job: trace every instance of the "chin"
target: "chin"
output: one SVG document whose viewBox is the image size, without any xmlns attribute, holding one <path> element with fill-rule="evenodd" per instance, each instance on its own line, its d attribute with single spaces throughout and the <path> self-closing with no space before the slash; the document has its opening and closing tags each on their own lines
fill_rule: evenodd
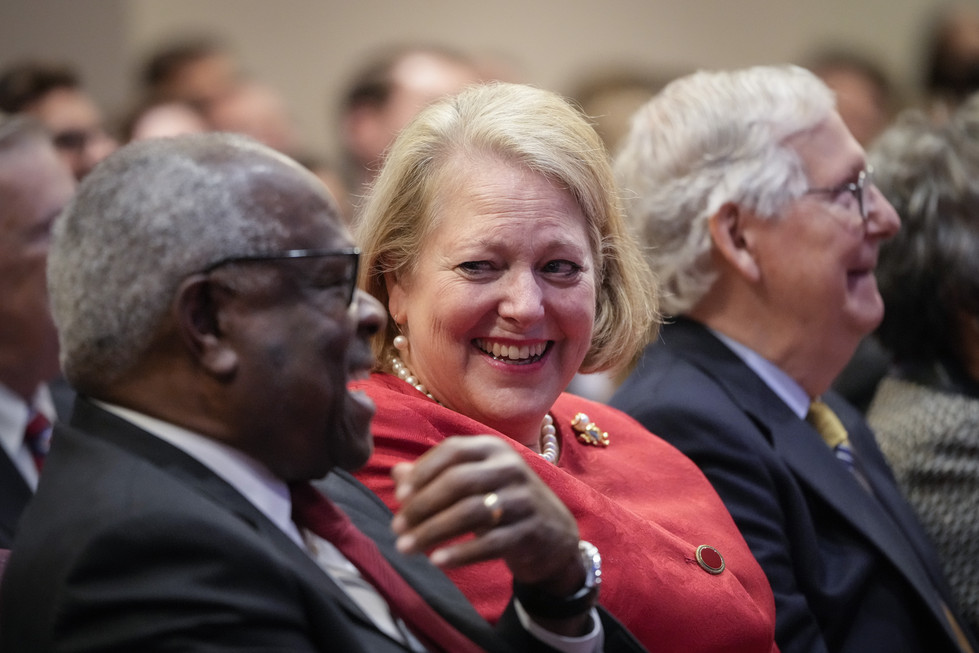
<svg viewBox="0 0 979 653">
<path fill-rule="evenodd" d="M 345 471 L 354 472 L 363 467 L 368 461 L 373 452 L 373 444 L 372 439 L 368 436 L 367 446 L 360 449 L 348 448 L 344 453 L 343 457 L 337 460 L 336 467 Z"/>
<path fill-rule="evenodd" d="M 332 439 L 335 458 L 335 466 L 346 471 L 354 471 L 365 465 L 373 452 L 373 439 L 370 430 L 370 418 L 374 412 L 365 417 L 360 411 L 348 410 L 344 412 L 344 418 L 338 429 L 327 436 Z"/>
</svg>

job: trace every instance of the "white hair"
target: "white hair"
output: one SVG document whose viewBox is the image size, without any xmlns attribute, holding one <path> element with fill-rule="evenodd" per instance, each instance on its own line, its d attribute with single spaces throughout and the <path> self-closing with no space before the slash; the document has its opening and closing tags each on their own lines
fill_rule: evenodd
<svg viewBox="0 0 979 653">
<path fill-rule="evenodd" d="M 278 214 L 290 209 L 287 195 L 266 180 L 297 164 L 245 137 L 222 134 L 205 134 L 133 143 L 115 152 L 87 175 L 55 227 L 48 272 L 53 314 L 59 330 L 62 366 L 67 378 L 82 392 L 110 384 L 131 369 L 151 345 L 182 279 L 223 258 L 269 252 L 285 235 Z"/>
<path fill-rule="evenodd" d="M 836 102 L 830 90 L 812 73 L 796 66 L 763 66 L 734 71 L 700 72 L 673 81 L 636 113 L 615 162 L 615 172 L 623 191 L 627 215 L 645 250 L 647 260 L 663 286 L 662 308 L 665 314 L 678 315 L 689 310 L 707 293 L 717 276 L 711 262 L 711 242 L 707 220 L 726 203 L 732 202 L 764 216 L 774 216 L 786 202 L 804 193 L 807 181 L 799 155 L 785 143 L 788 138 L 816 127 L 830 116 Z"/>
</svg>

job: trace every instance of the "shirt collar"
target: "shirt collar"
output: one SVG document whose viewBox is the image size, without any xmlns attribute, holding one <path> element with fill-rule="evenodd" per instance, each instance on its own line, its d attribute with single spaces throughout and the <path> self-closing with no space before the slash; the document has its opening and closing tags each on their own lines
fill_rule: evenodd
<svg viewBox="0 0 979 653">
<path fill-rule="evenodd" d="M 286 483 L 272 474 L 267 467 L 236 448 L 169 423 L 130 409 L 93 399 L 97 405 L 176 447 L 200 462 L 233 487 L 277 526 L 298 544 L 303 547 L 302 539 L 297 528 L 291 518 L 291 498 Z"/>
<path fill-rule="evenodd" d="M 806 418 L 811 400 L 803 388 L 793 379 L 780 368 L 745 345 L 713 329 L 708 329 L 753 371 L 757 374 L 766 385 L 796 414 L 802 419 Z"/>
<path fill-rule="evenodd" d="M 36 489 L 38 478 L 37 468 L 29 451 L 24 442 L 24 434 L 31 415 L 32 406 L 45 415 L 53 424 L 55 417 L 54 407 L 47 384 L 40 385 L 31 405 L 26 404 L 22 397 L 0 383 L 0 448 L 11 460 L 31 489 Z"/>
</svg>

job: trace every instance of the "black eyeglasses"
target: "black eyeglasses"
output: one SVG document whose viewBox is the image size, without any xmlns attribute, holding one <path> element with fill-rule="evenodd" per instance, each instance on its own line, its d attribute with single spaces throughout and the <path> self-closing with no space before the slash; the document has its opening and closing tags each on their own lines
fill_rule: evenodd
<svg viewBox="0 0 979 653">
<path fill-rule="evenodd" d="M 868 164 L 865 169 L 859 172 L 857 182 L 849 182 L 833 188 L 812 188 L 806 190 L 805 194 L 820 194 L 824 193 L 836 195 L 845 192 L 850 192 L 856 199 L 858 203 L 859 213 L 864 223 L 868 218 L 866 204 L 866 191 L 873 183 L 874 168 Z"/>
<path fill-rule="evenodd" d="M 207 274 L 224 265 L 252 262 L 269 262 L 310 258 L 325 258 L 330 257 L 341 258 L 344 262 L 343 270 L 332 276 L 331 280 L 320 285 L 343 289 L 345 300 L 345 306 L 351 306 L 356 288 L 359 264 L 360 248 L 353 247 L 338 249 L 300 249 L 253 255 L 227 257 L 207 266 L 200 272 Z"/>
</svg>

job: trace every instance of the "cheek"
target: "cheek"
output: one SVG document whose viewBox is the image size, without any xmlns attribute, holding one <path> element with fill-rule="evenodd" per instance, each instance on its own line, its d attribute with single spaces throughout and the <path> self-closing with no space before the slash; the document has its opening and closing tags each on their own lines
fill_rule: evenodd
<svg viewBox="0 0 979 653">
<path fill-rule="evenodd" d="M 550 303 L 550 311 L 560 326 L 561 330 L 569 340 L 578 341 L 587 351 L 594 327 L 596 312 L 596 293 L 593 286 L 586 285 L 563 293 L 558 293 Z"/>
<path fill-rule="evenodd" d="M 432 288 L 433 292 L 420 296 L 415 296 L 414 301 L 409 302 L 408 313 L 411 317 L 409 324 L 410 332 L 409 336 L 412 343 L 424 340 L 434 341 L 434 346 L 445 346 L 447 341 L 459 341 L 466 338 L 466 334 L 486 315 L 490 306 L 486 300 L 487 294 L 480 286 L 469 284 L 446 284 Z"/>
</svg>

